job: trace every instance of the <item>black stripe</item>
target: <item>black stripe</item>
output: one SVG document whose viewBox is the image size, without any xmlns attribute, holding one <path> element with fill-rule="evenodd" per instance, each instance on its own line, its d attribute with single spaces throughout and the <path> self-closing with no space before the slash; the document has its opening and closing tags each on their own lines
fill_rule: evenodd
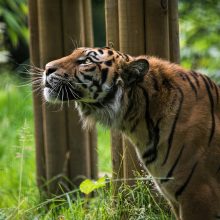
<svg viewBox="0 0 220 220">
<path fill-rule="evenodd" d="M 184 80 L 185 82 L 186 78 L 186 75 L 183 73 L 179 73 L 179 74 L 183 81 Z"/>
<path fill-rule="evenodd" d="M 113 55 L 113 51 L 112 50 L 108 50 L 108 55 L 111 55 L 109 56 Z"/>
<path fill-rule="evenodd" d="M 98 80 L 94 80 L 92 81 L 93 85 L 92 83 L 91 88 L 92 86 L 96 86 L 99 91 L 100 87 L 99 81 Z M 100 90 L 100 91 L 101 91 L 102 90 Z"/>
<path fill-rule="evenodd" d="M 173 172 L 175 169 L 181 157 L 183 150 L 185 146 L 183 145 L 178 155 L 178 156 L 175 161 L 173 165 L 169 171 L 166 176 L 166 178 L 161 180 L 161 183 L 165 183 L 165 182 L 169 181 L 173 174 Z"/>
<path fill-rule="evenodd" d="M 105 83 L 105 82 L 107 78 L 108 72 L 108 68 L 103 68 L 101 71 L 102 84 Z"/>
<path fill-rule="evenodd" d="M 180 194 L 182 194 L 189 183 L 191 179 L 197 165 L 197 162 L 196 162 L 193 167 L 188 177 L 182 186 L 176 191 L 175 195 L 176 199 L 180 196 L 182 195 Z"/>
<path fill-rule="evenodd" d="M 100 59 L 95 56 L 90 55 L 92 56 L 89 57 L 93 59 L 90 59 L 94 62 L 99 61 L 99 60 Z M 92 60 L 95 59 L 97 61 Z"/>
<path fill-rule="evenodd" d="M 124 55 L 126 59 L 126 61 L 129 61 L 129 58 L 127 54 L 124 54 Z"/>
<path fill-rule="evenodd" d="M 96 91 L 93 97 L 93 99 L 96 99 L 98 97 L 99 93 L 97 92 Z"/>
<path fill-rule="evenodd" d="M 211 91 L 210 92 L 210 88 L 208 82 L 207 82 L 205 77 L 202 74 L 201 76 L 205 84 L 207 92 L 209 97 L 210 102 L 211 112 L 212 124 L 209 140 L 208 144 L 209 146 L 211 142 L 215 131 L 215 123 L 214 108 L 214 103 Z"/>
<path fill-rule="evenodd" d="M 218 168 L 216 173 L 220 172 L 220 165 L 219 168 Z"/>
<path fill-rule="evenodd" d="M 90 51 L 87 55 L 87 56 L 91 56 L 89 55 L 92 54 L 92 56 L 97 56 L 97 53 L 94 51 Z"/>
<path fill-rule="evenodd" d="M 85 80 L 87 80 L 92 81 L 93 77 L 88 75 L 86 75 L 84 74 L 83 76 Z"/>
<path fill-rule="evenodd" d="M 212 89 L 214 88 L 213 83 L 209 77 L 205 75 L 204 76 L 208 81 L 209 84 Z"/>
<path fill-rule="evenodd" d="M 110 49 L 110 47 L 106 46 L 104 47 L 101 48 L 103 49 Z"/>
<path fill-rule="evenodd" d="M 81 83 L 79 84 L 85 88 L 87 88 L 87 85 L 82 82 L 78 77 L 76 74 L 75 77 L 78 82 L 79 83 Z"/>
<path fill-rule="evenodd" d="M 126 111 L 124 115 L 124 119 L 125 121 L 133 108 L 134 107 L 133 102 L 130 101 L 131 99 L 132 94 L 132 90 L 131 88 L 128 92 L 128 97 L 129 101 L 128 106 Z"/>
<path fill-rule="evenodd" d="M 178 92 L 179 90 L 180 96 L 180 101 L 179 105 L 174 121 L 172 126 L 170 135 L 169 136 L 168 142 L 168 146 L 166 155 L 162 164 L 162 166 L 165 165 L 165 164 L 167 161 L 170 151 L 170 150 L 172 146 L 173 139 L 176 127 L 177 122 L 181 111 L 183 100 L 184 102 L 184 95 L 182 90 L 178 87 L 177 88 Z"/>
<path fill-rule="evenodd" d="M 217 218 L 215 219 L 220 219 L 220 215 L 217 215 L 213 217 Z"/>
<path fill-rule="evenodd" d="M 144 153 L 142 157 L 147 160 L 144 161 L 146 166 L 153 162 L 157 159 L 157 148 L 160 138 L 160 132 L 159 125 L 162 119 L 161 117 L 157 122 L 155 128 L 154 126 L 153 139 L 153 147 L 149 149 Z"/>
<path fill-rule="evenodd" d="M 147 166 L 156 160 L 157 156 L 157 150 L 156 152 L 155 148 L 151 148 L 147 150 L 142 157 L 144 160 L 145 165 Z"/>
<path fill-rule="evenodd" d="M 185 74 L 186 78 L 190 85 L 195 94 L 196 98 L 198 96 L 197 89 L 196 88 L 187 74 Z"/>
<path fill-rule="evenodd" d="M 153 81 L 153 84 L 154 90 L 159 91 L 159 87 L 158 82 L 155 76 L 152 74 L 152 77 L 151 77 Z"/>
<path fill-rule="evenodd" d="M 114 75 L 113 80 L 114 84 L 115 84 L 119 76 L 119 73 L 118 72 L 114 72 Z"/>
<path fill-rule="evenodd" d="M 86 72 L 93 72 L 96 68 L 96 66 L 92 67 L 88 69 L 83 70 Z"/>
<path fill-rule="evenodd" d="M 196 83 L 198 88 L 200 88 L 200 84 L 198 78 L 198 74 L 197 74 L 193 71 L 192 70 L 191 75 L 194 79 Z"/>
<path fill-rule="evenodd" d="M 197 78 L 200 74 L 194 71 L 191 71 L 193 75 L 194 74 Z"/>
<path fill-rule="evenodd" d="M 107 60 L 109 61 L 105 61 L 104 64 L 110 67 L 111 65 L 112 67 L 112 60 Z"/>
<path fill-rule="evenodd" d="M 165 78 L 164 78 L 162 82 L 163 86 L 164 86 L 169 90 L 173 88 L 173 86 L 170 81 L 169 79 Z"/>
<path fill-rule="evenodd" d="M 115 95 L 117 92 L 118 88 L 117 86 L 113 86 L 106 96 L 105 96 L 103 100 L 102 98 L 102 102 L 89 103 L 89 105 L 94 106 L 100 108 L 105 108 L 105 104 L 111 102 L 109 101 L 114 100 L 115 96 Z"/>
<path fill-rule="evenodd" d="M 101 55 L 102 54 L 104 53 L 102 49 L 98 49 L 98 51 Z"/>
<path fill-rule="evenodd" d="M 142 89 L 144 97 L 145 97 L 145 102 L 146 106 L 145 113 L 145 120 L 147 125 L 148 131 L 149 143 L 151 143 L 153 136 L 153 131 L 154 125 L 153 121 L 150 116 L 149 105 L 149 97 L 147 92 L 145 88 L 139 87 Z"/>
<path fill-rule="evenodd" d="M 137 118 L 134 122 L 130 130 L 131 134 L 132 133 L 134 132 L 136 128 L 139 123 L 139 118 Z"/>
<path fill-rule="evenodd" d="M 123 57 L 123 54 L 121 52 L 117 51 L 116 52 L 116 53 Z"/>
<path fill-rule="evenodd" d="M 219 103 L 219 93 L 217 85 L 214 83 L 214 86 L 216 94 L 217 104 Z"/>
</svg>

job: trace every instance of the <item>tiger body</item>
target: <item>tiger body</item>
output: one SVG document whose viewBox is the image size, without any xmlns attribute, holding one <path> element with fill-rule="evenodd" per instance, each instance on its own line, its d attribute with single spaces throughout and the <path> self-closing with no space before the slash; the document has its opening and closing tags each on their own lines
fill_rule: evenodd
<svg viewBox="0 0 220 220">
<path fill-rule="evenodd" d="M 80 114 L 87 125 L 96 121 L 123 132 L 134 144 L 140 158 L 146 169 L 152 176 L 157 186 L 172 206 L 176 219 L 187 220 L 212 220 L 220 218 L 220 102 L 219 98 L 220 90 L 218 86 L 206 76 L 192 71 L 188 71 L 178 65 L 155 57 L 145 56 L 133 57 L 108 48 L 78 48 L 70 55 L 47 64 L 44 74 L 44 95 L 47 101 L 58 101 L 75 100 Z"/>
</svg>

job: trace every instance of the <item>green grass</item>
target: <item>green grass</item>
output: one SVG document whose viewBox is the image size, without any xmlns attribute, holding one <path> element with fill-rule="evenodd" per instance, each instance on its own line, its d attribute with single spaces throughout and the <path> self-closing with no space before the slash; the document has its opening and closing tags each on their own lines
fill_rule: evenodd
<svg viewBox="0 0 220 220">
<path fill-rule="evenodd" d="M 165 212 L 161 210 L 151 197 L 145 182 L 139 181 L 135 189 L 128 186 L 122 186 L 117 197 L 112 197 L 112 188 L 110 182 L 103 188 L 96 190 L 94 197 L 82 196 L 82 193 L 77 189 L 73 192 L 53 199 L 48 201 L 41 201 L 35 181 L 35 156 L 33 130 L 33 114 L 31 86 L 21 86 L 25 82 L 14 75 L 5 71 L 1 71 L 0 76 L 0 172 L 0 220 L 11 219 L 32 219 L 36 220 L 45 219 L 49 219 L 100 220 L 111 219 L 120 220 L 122 215 L 126 216 L 126 219 L 130 219 L 139 220 L 143 219 L 162 220 L 170 219 L 169 215 L 169 211 Z M 99 167 L 100 171 L 107 173 L 111 172 L 110 145 L 109 131 L 98 126 L 98 141 Z"/>
</svg>

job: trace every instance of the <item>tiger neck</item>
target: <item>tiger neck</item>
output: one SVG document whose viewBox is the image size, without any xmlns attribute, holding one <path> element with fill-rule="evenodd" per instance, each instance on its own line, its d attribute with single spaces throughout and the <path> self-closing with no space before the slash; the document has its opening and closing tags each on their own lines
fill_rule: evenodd
<svg viewBox="0 0 220 220">
<path fill-rule="evenodd" d="M 120 127 L 122 114 L 122 106 L 123 92 L 123 88 L 121 87 L 117 87 L 111 91 L 113 91 L 113 94 L 98 102 L 94 103 L 81 103 L 79 102 L 77 107 L 79 111 L 84 123 L 84 127 L 91 127 L 96 121 L 108 128 L 113 127 L 117 128 Z"/>
<path fill-rule="evenodd" d="M 157 152 L 157 147 L 159 143 L 160 137 L 160 126 L 162 122 L 163 115 L 163 111 L 161 109 L 161 105 L 159 104 L 159 100 L 151 95 L 146 87 L 137 86 L 128 91 L 127 96 L 128 97 L 124 97 L 124 101 L 123 105 L 127 106 L 124 112 L 122 119 L 122 123 L 120 128 L 132 141 L 136 145 L 140 157 L 144 162 L 145 166 L 149 164 L 155 159 Z"/>
</svg>

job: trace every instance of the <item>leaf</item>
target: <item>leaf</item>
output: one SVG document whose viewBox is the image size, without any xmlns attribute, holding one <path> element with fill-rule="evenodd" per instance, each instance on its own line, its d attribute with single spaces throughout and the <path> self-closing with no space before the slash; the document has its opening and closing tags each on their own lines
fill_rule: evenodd
<svg viewBox="0 0 220 220">
<path fill-rule="evenodd" d="M 104 187 L 106 185 L 105 178 L 106 177 L 101 177 L 103 178 L 100 178 L 96 181 L 95 181 L 88 179 L 84 180 L 80 185 L 80 191 L 86 194 L 88 194 L 99 188 Z"/>
<path fill-rule="evenodd" d="M 103 187 L 107 184 L 106 183 L 105 177 L 101 177 L 103 178 L 99 178 L 97 182 L 96 181 L 96 185 L 99 187 L 97 188 Z"/>
</svg>

